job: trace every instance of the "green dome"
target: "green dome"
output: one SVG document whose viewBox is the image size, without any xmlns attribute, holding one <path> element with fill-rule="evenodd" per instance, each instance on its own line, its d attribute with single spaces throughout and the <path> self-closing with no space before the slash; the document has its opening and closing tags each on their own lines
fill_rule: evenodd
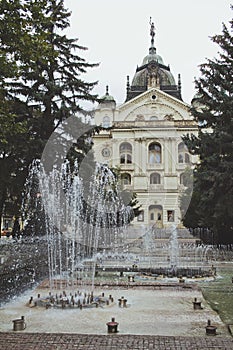
<svg viewBox="0 0 233 350">
<path fill-rule="evenodd" d="M 145 65 L 153 61 L 158 63 L 164 65 L 164 63 L 162 58 L 159 54 L 158 56 L 155 52 L 155 54 L 150 54 L 146 56 L 143 60 L 142 65 Z"/>
<path fill-rule="evenodd" d="M 113 96 L 109 95 L 108 88 L 108 86 L 106 86 L 106 91 L 105 95 L 100 98 L 104 104 L 104 102 L 115 102 L 115 100 Z"/>
<path fill-rule="evenodd" d="M 105 95 L 101 97 L 101 100 L 108 101 L 114 101 L 115 103 L 115 99 L 112 97 L 114 96 L 108 95 L 105 94 Z"/>
</svg>

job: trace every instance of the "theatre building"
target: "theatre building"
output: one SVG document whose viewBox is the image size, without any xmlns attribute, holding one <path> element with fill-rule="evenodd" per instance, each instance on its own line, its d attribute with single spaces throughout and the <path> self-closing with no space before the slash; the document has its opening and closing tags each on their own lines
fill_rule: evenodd
<svg viewBox="0 0 233 350">
<path fill-rule="evenodd" d="M 142 225 L 156 225 L 161 228 L 166 227 L 172 222 L 178 226 L 182 227 L 179 199 L 185 184 L 185 175 L 188 168 L 192 167 L 196 160 L 188 151 L 182 140 L 182 136 L 188 133 L 197 133 L 197 126 L 189 111 L 190 106 L 182 100 L 180 76 L 178 76 L 178 84 L 175 80 L 169 66 L 166 65 L 154 46 L 154 26 L 152 22 L 150 30 L 151 42 L 149 52 L 144 58 L 141 65 L 137 67 L 132 82 L 127 76 L 126 97 L 124 104 L 118 105 L 113 97 L 109 93 L 107 86 L 106 92 L 95 111 L 95 124 L 107 128 L 94 137 L 94 148 L 96 160 L 120 169 L 121 180 L 125 188 L 137 194 L 137 199 L 141 205 L 142 211 L 141 215 L 133 220 L 132 224 L 136 227 Z"/>
</svg>

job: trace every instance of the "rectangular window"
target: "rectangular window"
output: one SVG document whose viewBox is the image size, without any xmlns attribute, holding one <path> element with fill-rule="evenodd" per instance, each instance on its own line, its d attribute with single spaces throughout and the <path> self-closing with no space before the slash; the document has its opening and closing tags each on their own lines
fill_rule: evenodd
<svg viewBox="0 0 233 350">
<path fill-rule="evenodd" d="M 167 213 L 167 221 L 170 222 L 174 222 L 174 210 L 168 210 Z"/>
<path fill-rule="evenodd" d="M 137 218 L 137 221 L 143 222 L 144 220 L 144 211 L 141 211 Z"/>
</svg>

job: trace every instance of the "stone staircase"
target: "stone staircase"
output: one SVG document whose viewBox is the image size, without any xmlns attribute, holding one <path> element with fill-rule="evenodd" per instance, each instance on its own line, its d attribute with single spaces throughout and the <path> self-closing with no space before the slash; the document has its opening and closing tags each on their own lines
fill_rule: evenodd
<svg viewBox="0 0 233 350">
<path fill-rule="evenodd" d="M 126 235 L 128 239 L 133 239 L 140 238 L 150 231 L 150 232 L 154 239 L 170 239 L 171 233 L 171 229 L 167 228 L 163 228 L 143 227 L 139 228 L 137 227 L 129 226 L 127 230 L 127 231 Z M 178 239 L 193 240 L 195 241 L 196 239 L 189 231 L 187 228 L 177 228 L 177 235 Z"/>
<path fill-rule="evenodd" d="M 170 266 L 174 252 L 172 254 L 171 239 L 171 229 L 159 228 L 154 229 L 149 227 L 146 231 L 145 227 L 140 229 L 131 227 L 127 232 L 124 239 L 119 246 L 121 246 L 121 251 L 125 251 L 127 246 L 128 253 L 138 256 L 142 266 L 144 261 L 147 266 L 149 261 L 152 266 Z M 196 267 L 211 266 L 212 256 L 213 255 L 210 249 L 206 246 L 198 245 L 197 239 L 185 228 L 179 228 L 176 230 L 178 243 L 177 254 L 177 263 L 183 267 L 191 266 Z"/>
</svg>

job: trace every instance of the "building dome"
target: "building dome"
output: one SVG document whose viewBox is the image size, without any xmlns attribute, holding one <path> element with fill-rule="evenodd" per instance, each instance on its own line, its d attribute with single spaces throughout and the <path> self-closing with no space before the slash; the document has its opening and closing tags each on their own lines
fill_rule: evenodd
<svg viewBox="0 0 233 350">
<path fill-rule="evenodd" d="M 115 101 L 113 97 L 114 96 L 108 95 L 104 95 L 102 98 L 106 101 Z"/>
<path fill-rule="evenodd" d="M 157 62 L 155 63 L 160 64 L 164 65 L 164 63 L 162 57 L 160 55 L 156 54 L 156 49 L 153 47 L 151 47 L 149 51 L 149 54 L 148 55 L 144 57 L 142 64 L 142 65 L 146 65 L 151 62 Z"/>
<path fill-rule="evenodd" d="M 158 55 L 154 46 L 154 36 L 155 34 L 154 29 L 154 25 L 155 24 L 151 23 L 151 27 L 150 34 L 152 38 L 151 41 L 151 46 L 149 49 L 149 54 L 146 56 L 144 58 L 141 66 L 137 68 L 134 76 L 132 80 L 131 86 L 127 82 L 127 94 L 126 101 L 130 100 L 143 92 L 153 87 L 155 87 L 169 94 L 178 99 L 182 100 L 180 87 L 181 87 L 180 80 L 177 86 L 173 75 L 170 70 L 170 67 L 165 65 L 162 56 Z"/>
<path fill-rule="evenodd" d="M 100 98 L 100 99 L 106 101 L 104 102 L 110 101 L 111 102 L 115 102 L 115 98 L 114 100 L 113 96 L 109 95 L 108 88 L 108 84 L 106 87 L 106 91 L 105 95 Z"/>
<path fill-rule="evenodd" d="M 151 65 L 147 65 L 147 67 L 142 69 L 138 68 L 136 72 L 132 81 L 131 88 L 141 87 L 141 91 L 142 90 L 146 91 L 148 87 L 148 81 L 150 74 L 150 68 L 156 72 L 156 66 Z M 159 87 L 166 86 L 173 86 L 176 84 L 173 76 L 171 72 L 168 70 L 161 68 L 160 67 L 157 71 L 157 75 L 158 83 Z"/>
<path fill-rule="evenodd" d="M 106 86 L 106 92 L 104 96 L 100 97 L 100 103 L 101 105 L 106 104 L 116 104 L 115 100 L 113 96 L 109 95 L 108 88 L 108 86 Z"/>
</svg>

